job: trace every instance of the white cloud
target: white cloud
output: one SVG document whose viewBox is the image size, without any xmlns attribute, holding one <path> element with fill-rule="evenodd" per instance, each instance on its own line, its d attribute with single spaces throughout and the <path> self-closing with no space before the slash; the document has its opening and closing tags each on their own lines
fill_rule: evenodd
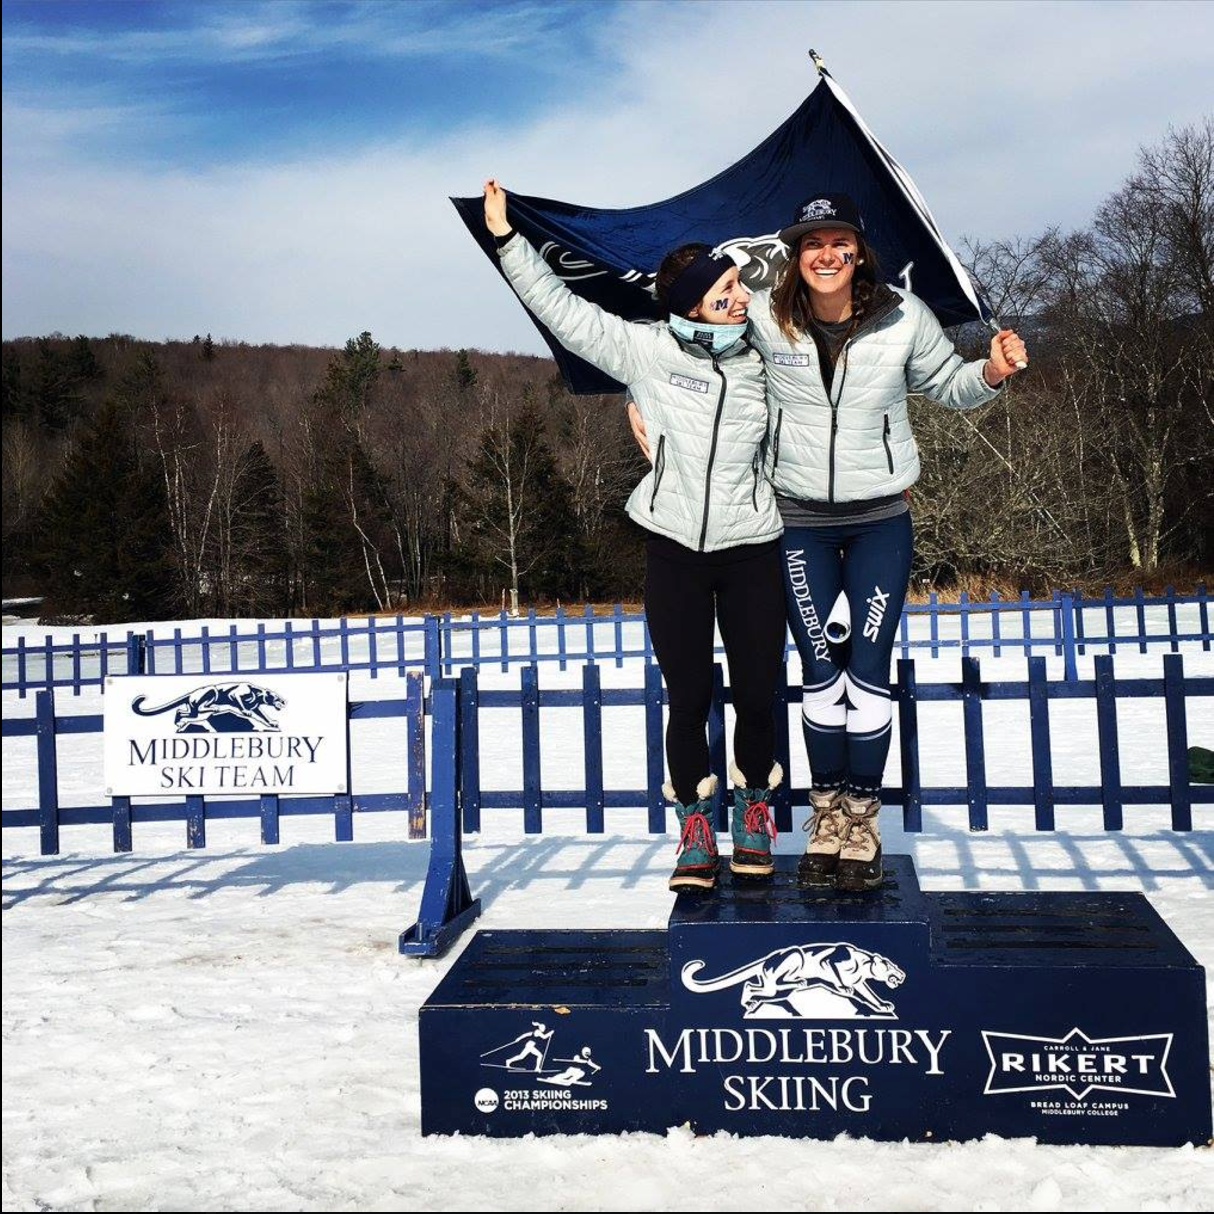
<svg viewBox="0 0 1214 1214">
<path fill-rule="evenodd" d="M 245 340 L 337 344 L 366 327 L 384 344 L 543 349 L 523 312 L 464 230 L 446 195 L 475 192 L 489 173 L 524 192 L 602 206 L 630 206 L 668 196 L 712 175 L 750 149 L 793 110 L 814 82 L 804 47 L 816 45 L 879 137 L 911 170 L 947 234 L 1009 235 L 1082 222 L 1133 166 L 1136 145 L 1157 140 L 1169 124 L 1196 120 L 1207 98 L 1203 49 L 1214 42 L 1214 8 L 1127 4 L 779 4 L 631 6 L 603 22 L 596 38 L 618 67 L 588 76 L 563 108 L 531 123 L 484 123 L 328 156 L 194 173 L 92 165 L 69 154 L 33 161 L 10 151 L 25 145 L 22 131 L 5 144 L 3 334 L 126 331 L 153 338 L 206 332 Z"/>
<path fill-rule="evenodd" d="M 86 57 L 136 65 L 162 65 L 185 62 L 210 65 L 318 57 L 337 51 L 376 58 L 445 56 L 455 54 L 496 57 L 528 50 L 551 51 L 555 12 L 553 6 L 533 3 L 487 10 L 465 8 L 438 0 L 410 0 L 407 10 L 394 3 L 359 2 L 346 9 L 340 16 L 300 0 L 263 0 L 259 3 L 213 4 L 184 8 L 188 21 L 156 29 L 75 27 L 50 33 L 41 27 L 17 21 L 7 23 L 3 39 L 5 53 L 12 56 Z"/>
</svg>

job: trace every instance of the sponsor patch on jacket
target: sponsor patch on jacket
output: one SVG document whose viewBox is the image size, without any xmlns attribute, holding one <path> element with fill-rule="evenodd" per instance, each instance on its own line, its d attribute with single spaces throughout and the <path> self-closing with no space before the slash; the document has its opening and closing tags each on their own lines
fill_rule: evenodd
<svg viewBox="0 0 1214 1214">
<path fill-rule="evenodd" d="M 773 352 L 772 359 L 775 365 L 804 367 L 809 365 L 810 361 L 808 354 L 804 354 L 783 352 Z"/>
<path fill-rule="evenodd" d="M 709 383 L 692 377 L 677 373 L 671 373 L 669 382 L 674 385 L 697 392 L 706 394 L 709 390 Z"/>
</svg>

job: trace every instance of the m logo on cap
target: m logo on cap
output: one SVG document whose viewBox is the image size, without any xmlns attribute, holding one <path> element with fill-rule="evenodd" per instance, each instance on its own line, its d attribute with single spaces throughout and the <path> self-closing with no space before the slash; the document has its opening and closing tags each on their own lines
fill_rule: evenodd
<svg viewBox="0 0 1214 1214">
<path fill-rule="evenodd" d="M 818 199 L 809 203 L 802 209 L 801 222 L 806 222 L 836 215 L 837 211 L 834 205 L 828 199 Z"/>
</svg>

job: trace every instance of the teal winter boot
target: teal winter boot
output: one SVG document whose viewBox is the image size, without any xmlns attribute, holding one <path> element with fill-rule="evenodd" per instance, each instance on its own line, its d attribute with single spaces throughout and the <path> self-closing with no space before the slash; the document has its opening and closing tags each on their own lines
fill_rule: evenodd
<svg viewBox="0 0 1214 1214">
<path fill-rule="evenodd" d="M 740 876 L 754 878 L 768 878 L 775 869 L 770 847 L 777 835 L 769 804 L 771 793 L 782 782 L 783 774 L 781 766 L 776 762 L 769 773 L 766 788 L 749 787 L 741 770 L 735 765 L 731 766 L 730 775 L 735 787 L 731 820 L 733 848 L 730 864 L 731 871 Z"/>
<path fill-rule="evenodd" d="M 685 806 L 678 802 L 673 785 L 668 782 L 662 786 L 665 796 L 674 806 L 681 830 L 676 868 L 669 881 L 669 888 L 676 891 L 689 890 L 710 890 L 715 886 L 719 860 L 716 838 L 712 820 L 717 783 L 716 776 L 710 775 L 699 781 L 696 789 L 697 801 Z"/>
</svg>

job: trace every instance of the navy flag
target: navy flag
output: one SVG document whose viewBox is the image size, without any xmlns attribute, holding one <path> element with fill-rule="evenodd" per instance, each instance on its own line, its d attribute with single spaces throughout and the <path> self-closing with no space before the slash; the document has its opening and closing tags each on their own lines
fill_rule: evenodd
<svg viewBox="0 0 1214 1214">
<path fill-rule="evenodd" d="M 654 273 L 664 254 L 682 244 L 697 240 L 729 251 L 742 267 L 742 278 L 750 287 L 770 286 L 787 257 L 776 233 L 789 223 L 796 207 L 810 192 L 846 192 L 857 202 L 887 280 L 910 289 L 929 306 L 943 325 L 990 321 L 992 313 L 943 237 L 910 176 L 874 136 L 841 88 L 818 60 L 821 82 L 791 117 L 749 154 L 712 179 L 673 198 L 647 206 L 618 210 L 591 208 L 510 192 L 508 217 L 575 293 L 628 320 L 661 319 L 653 293 Z M 578 394 L 622 391 L 622 386 L 562 347 L 542 324 L 535 322 L 554 356 L 569 389 Z M 471 233 L 497 268 L 499 259 L 483 218 L 482 197 L 451 199 Z"/>
</svg>

